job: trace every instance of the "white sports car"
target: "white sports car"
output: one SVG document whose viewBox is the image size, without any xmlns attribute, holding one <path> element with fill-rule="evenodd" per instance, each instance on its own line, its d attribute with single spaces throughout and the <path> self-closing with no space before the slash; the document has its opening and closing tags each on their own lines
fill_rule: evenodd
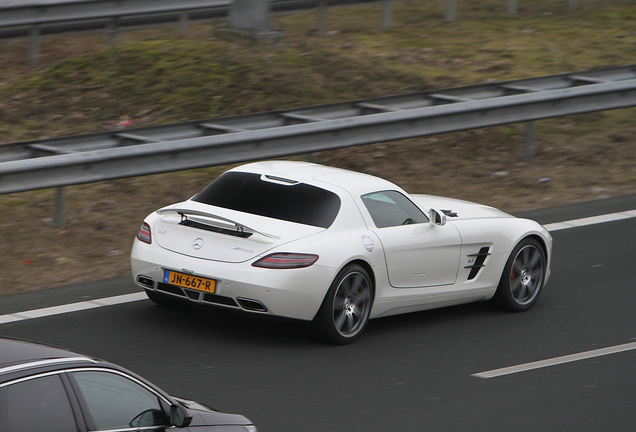
<svg viewBox="0 0 636 432">
<path fill-rule="evenodd" d="M 491 207 L 459 200 L 426 195 L 411 195 L 388 181 L 368 175 L 310 163 L 286 161 L 267 161 L 240 166 L 223 174 L 189 200 L 159 209 L 145 219 L 134 243 L 131 256 L 133 277 L 153 301 L 162 304 L 183 300 L 315 322 L 330 342 L 350 343 L 361 334 L 369 319 L 494 298 L 506 309 L 524 311 L 535 303 L 550 274 L 552 239 L 546 229 L 534 221 L 517 218 Z"/>
</svg>

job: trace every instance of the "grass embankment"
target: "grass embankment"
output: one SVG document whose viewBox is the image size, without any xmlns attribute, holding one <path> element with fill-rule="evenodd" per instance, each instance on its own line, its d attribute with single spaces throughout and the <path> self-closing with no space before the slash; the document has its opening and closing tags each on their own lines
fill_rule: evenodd
<svg viewBox="0 0 636 432">
<path fill-rule="evenodd" d="M 568 10 L 567 3 L 544 0 L 520 5 L 518 15 L 507 15 L 502 1 L 473 0 L 458 3 L 458 20 L 449 24 L 444 21 L 444 2 L 393 2 L 392 30 L 380 29 L 381 9 L 377 4 L 329 8 L 327 16 L 328 37 L 316 38 L 316 12 L 272 16 L 273 27 L 286 29 L 289 35 L 276 45 L 214 35 L 214 23 L 193 23 L 185 36 L 170 26 L 123 32 L 114 47 L 106 47 L 104 34 L 83 34 L 46 37 L 41 44 L 42 59 L 36 68 L 27 65 L 28 41 L 0 42 L 0 143 L 110 130 L 124 119 L 140 126 L 303 106 L 635 63 L 636 51 L 635 4 L 618 1 L 580 0 L 578 9 Z M 511 125 L 316 154 L 313 160 L 384 176 L 412 192 L 439 194 L 478 201 L 513 211 L 636 192 L 636 158 L 634 108 L 535 122 L 536 158 L 529 164 L 522 163 L 523 125 Z M 143 217 L 158 207 L 187 198 L 214 178 L 224 167 L 120 180 L 65 188 L 65 229 L 51 228 L 55 191 L 45 190 L 0 196 L 0 293 L 9 293 L 130 274 L 128 256 L 133 238 Z"/>
</svg>

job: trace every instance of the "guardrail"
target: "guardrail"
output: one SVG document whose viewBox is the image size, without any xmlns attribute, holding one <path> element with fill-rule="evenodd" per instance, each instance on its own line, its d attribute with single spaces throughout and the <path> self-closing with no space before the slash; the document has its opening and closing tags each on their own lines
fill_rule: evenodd
<svg viewBox="0 0 636 432">
<path fill-rule="evenodd" d="M 142 128 L 123 129 L 101 133 L 0 145 L 0 193 L 17 192 L 168 172 L 300 154 L 505 124 L 523 122 L 581 113 L 636 106 L 636 65 L 613 68 L 393 96 L 318 106 Z"/>
<path fill-rule="evenodd" d="M 127 0 L 123 1 L 111 0 L 84 0 L 82 1 L 64 1 L 56 3 L 35 4 L 3 8 L 0 17 L 0 27 L 13 27 L 39 25 L 45 25 L 54 23 L 74 21 L 82 21 L 129 16 L 135 16 L 152 14 L 177 13 L 204 9 L 225 8 L 232 4 L 232 0 L 180 0 L 176 2 L 172 0 Z"/>
<path fill-rule="evenodd" d="M 181 30 L 186 31 L 189 20 L 225 17 L 232 4 L 232 0 L 67 0 L 56 2 L 42 2 L 0 7 L 0 38 L 30 37 L 29 59 L 32 65 L 39 59 L 39 45 L 42 34 L 52 32 L 104 29 L 108 32 L 108 43 L 112 44 L 119 30 L 124 27 L 171 22 L 178 22 Z M 277 11 L 315 7 L 314 0 L 268 0 L 272 9 Z"/>
<path fill-rule="evenodd" d="M 188 20 L 226 17 L 233 0 L 48 0 L 38 0 L 29 4 L 11 3 L 7 6 L 0 6 L 0 38 L 30 37 L 29 59 L 31 64 L 37 63 L 39 56 L 39 45 L 41 36 L 46 32 L 54 32 L 105 29 L 108 33 L 108 43 L 112 44 L 119 30 L 124 27 L 171 22 L 178 22 L 182 31 L 187 30 Z M 267 0 L 272 11 L 296 10 L 317 7 L 318 19 L 318 36 L 326 35 L 326 4 L 341 4 L 362 2 L 374 0 Z M 381 26 L 386 29 L 391 27 L 391 0 L 380 0 L 382 8 Z M 457 4 L 459 0 L 446 0 L 445 21 L 454 21 L 457 16 Z M 518 11 L 518 0 L 507 0 L 507 13 L 515 15 Z M 566 0 L 571 9 L 578 7 L 578 0 Z M 625 3 L 632 0 L 621 0 Z"/>
</svg>

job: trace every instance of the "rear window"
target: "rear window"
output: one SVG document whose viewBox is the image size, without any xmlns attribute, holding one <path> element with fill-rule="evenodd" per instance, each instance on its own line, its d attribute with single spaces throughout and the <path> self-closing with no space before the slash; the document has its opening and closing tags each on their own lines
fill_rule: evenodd
<svg viewBox="0 0 636 432">
<path fill-rule="evenodd" d="M 284 179 L 262 180 L 259 174 L 235 172 L 228 172 L 223 174 L 196 195 L 192 200 L 215 206 L 262 216 L 319 227 L 328 228 L 333 222 L 340 208 L 340 198 L 335 194 L 320 188 L 302 183 L 287 183 Z"/>
</svg>

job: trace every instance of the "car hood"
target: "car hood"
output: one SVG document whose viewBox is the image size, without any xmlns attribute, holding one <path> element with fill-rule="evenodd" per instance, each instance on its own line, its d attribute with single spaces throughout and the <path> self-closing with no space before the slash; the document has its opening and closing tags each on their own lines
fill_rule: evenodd
<svg viewBox="0 0 636 432">
<path fill-rule="evenodd" d="M 242 415 L 219 412 L 197 402 L 173 397 L 177 401 L 188 408 L 193 417 L 192 421 L 189 426 L 214 426 L 243 425 L 252 425 L 251 421 Z"/>
<path fill-rule="evenodd" d="M 459 220 L 485 218 L 495 218 L 514 217 L 504 212 L 489 206 L 457 199 L 427 195 L 420 195 L 416 194 L 411 196 L 422 209 L 426 210 L 433 208 L 444 211 L 450 220 Z"/>
<path fill-rule="evenodd" d="M 162 248 L 184 255 L 208 260 L 237 263 L 247 261 L 264 253 L 273 248 L 295 240 L 322 232 L 325 228 L 312 226 L 249 214 L 208 205 L 192 201 L 186 201 L 157 210 L 155 219 L 152 224 L 153 240 Z M 198 224 L 194 226 L 187 226 L 181 223 L 184 217 Z M 209 230 L 210 225 L 216 230 L 221 227 L 221 233 Z M 240 235 L 243 233 L 251 234 L 247 237 Z"/>
</svg>

